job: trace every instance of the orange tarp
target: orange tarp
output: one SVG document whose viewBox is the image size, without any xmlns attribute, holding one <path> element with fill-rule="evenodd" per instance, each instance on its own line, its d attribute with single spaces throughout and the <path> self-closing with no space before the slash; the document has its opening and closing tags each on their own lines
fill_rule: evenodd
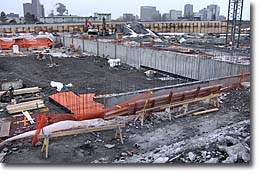
<svg viewBox="0 0 260 174">
<path fill-rule="evenodd" d="M 96 95 L 94 94 L 84 94 L 76 95 L 75 93 L 71 92 L 62 92 L 64 93 L 59 93 L 49 96 L 49 98 L 50 98 L 59 104 L 66 108 L 74 115 L 73 117 L 77 120 L 84 120 L 94 118 L 103 118 L 104 114 L 104 105 L 96 102 L 92 98 Z"/>
<path fill-rule="evenodd" d="M 1 39 L 0 37 L 0 49 L 12 49 L 13 45 L 18 45 L 20 49 L 21 48 L 37 48 L 42 47 L 51 48 L 53 47 L 53 43 L 48 37 L 44 37 L 42 38 L 34 38 L 30 39 L 24 38 L 15 38 Z"/>
</svg>

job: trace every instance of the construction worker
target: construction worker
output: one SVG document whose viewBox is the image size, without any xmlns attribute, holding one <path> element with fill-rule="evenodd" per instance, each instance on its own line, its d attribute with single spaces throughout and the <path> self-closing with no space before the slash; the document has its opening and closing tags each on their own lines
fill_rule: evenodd
<svg viewBox="0 0 260 174">
<path fill-rule="evenodd" d="M 1 97 L 1 102 L 4 103 L 10 103 L 12 100 L 14 96 L 14 90 L 13 86 L 11 86 L 7 89 L 9 90 L 5 92 Z"/>
</svg>

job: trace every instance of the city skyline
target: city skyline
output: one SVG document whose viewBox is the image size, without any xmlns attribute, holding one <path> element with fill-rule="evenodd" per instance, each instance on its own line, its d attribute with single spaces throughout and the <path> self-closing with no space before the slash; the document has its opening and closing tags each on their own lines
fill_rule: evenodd
<svg viewBox="0 0 260 174">
<path fill-rule="evenodd" d="M 220 15 L 227 16 L 228 2 L 227 0 L 202 0 L 198 1 L 192 0 L 184 0 L 180 2 L 171 0 L 163 0 L 166 3 L 162 3 L 162 0 L 131 0 L 132 1 L 126 0 L 127 1 L 112 0 L 103 2 L 103 5 L 100 5 L 100 2 L 92 1 L 87 2 L 83 0 L 73 0 L 75 1 L 67 0 L 40 0 L 41 4 L 44 4 L 45 8 L 45 15 L 47 16 L 54 8 L 56 3 L 60 2 L 67 6 L 68 10 L 69 10 L 69 14 L 83 16 L 93 16 L 94 12 L 101 12 L 112 13 L 112 18 L 115 19 L 122 15 L 124 13 L 132 13 L 136 15 L 140 16 L 140 6 L 156 6 L 158 10 L 159 10 L 161 14 L 166 13 L 171 9 L 180 10 L 184 12 L 184 4 L 193 4 L 193 11 L 197 12 L 202 9 L 208 5 L 213 4 L 220 6 Z M 1 4 L 0 11 L 3 11 L 7 13 L 17 13 L 21 16 L 23 16 L 23 4 L 32 1 L 30 0 L 12 0 L 12 3 L 6 2 L 6 1 Z M 244 0 L 243 20 L 250 20 L 250 1 Z M 13 6 L 14 2 L 19 5 Z M 87 4 L 86 5 L 85 9 L 83 4 Z"/>
</svg>

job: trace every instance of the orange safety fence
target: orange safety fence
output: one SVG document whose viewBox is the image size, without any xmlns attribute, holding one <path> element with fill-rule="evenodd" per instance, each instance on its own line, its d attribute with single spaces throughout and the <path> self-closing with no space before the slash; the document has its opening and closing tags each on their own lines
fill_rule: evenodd
<svg viewBox="0 0 260 174">
<path fill-rule="evenodd" d="M 38 136 L 43 127 L 60 121 L 70 120 L 79 121 L 92 119 L 99 118 L 104 118 L 105 112 L 104 105 L 96 102 L 92 98 L 96 95 L 94 94 L 86 94 L 76 95 L 75 93 L 71 92 L 64 92 L 62 93 L 58 93 L 50 96 L 50 98 L 60 105 L 68 109 L 72 114 L 40 114 L 39 116 L 39 120 L 36 131 L 32 142 L 32 146 L 36 144 L 38 139 Z"/>
</svg>

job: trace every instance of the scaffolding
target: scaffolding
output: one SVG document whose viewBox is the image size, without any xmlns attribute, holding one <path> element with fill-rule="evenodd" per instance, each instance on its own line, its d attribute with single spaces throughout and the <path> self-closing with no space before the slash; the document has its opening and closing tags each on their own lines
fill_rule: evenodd
<svg viewBox="0 0 260 174">
<path fill-rule="evenodd" d="M 242 21 L 243 3 L 244 0 L 229 0 L 228 15 L 227 21 L 226 40 L 226 45 L 230 45 L 229 44 L 233 47 L 231 48 L 237 47 L 237 48 L 239 47 L 240 39 L 241 25 Z M 231 26 L 231 30 L 230 28 Z"/>
</svg>

